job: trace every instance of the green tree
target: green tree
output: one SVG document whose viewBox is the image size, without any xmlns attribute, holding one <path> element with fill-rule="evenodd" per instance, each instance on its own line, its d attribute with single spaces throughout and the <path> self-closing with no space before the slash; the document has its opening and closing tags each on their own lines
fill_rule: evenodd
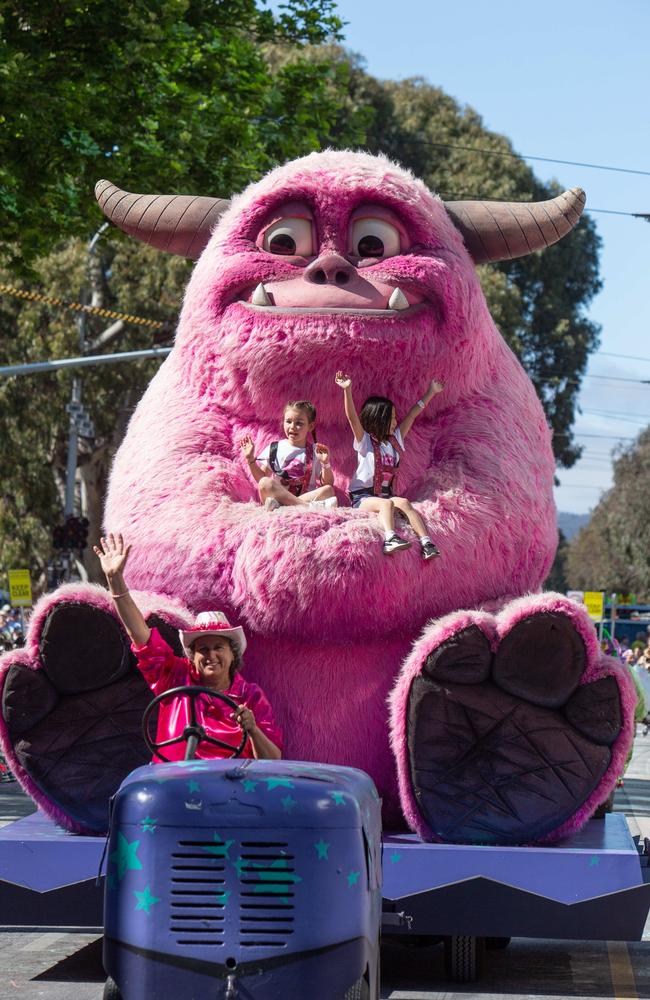
<svg viewBox="0 0 650 1000">
<path fill-rule="evenodd" d="M 588 525 L 571 542 L 568 555 L 568 569 L 571 585 L 624 593 L 633 592 L 640 598 L 650 593 L 650 507 L 647 502 L 650 491 L 650 428 L 646 428 L 629 447 L 621 449 L 614 463 L 614 484 L 597 505 Z"/>
<path fill-rule="evenodd" d="M 319 148 L 329 141 L 332 123 L 352 142 L 363 140 L 363 111 L 338 120 L 339 92 L 347 80 L 345 63 L 298 56 L 275 72 L 264 59 L 264 45 L 280 41 L 295 48 L 337 36 L 341 23 L 333 12 L 333 0 L 287 0 L 275 16 L 254 0 L 62 0 L 53 5 L 33 0 L 0 3 L 0 209 L 3 218 L 0 251 L 16 270 L 49 253 L 58 240 L 72 236 L 89 237 L 100 219 L 91 194 L 96 181 L 107 174 L 115 183 L 132 190 L 229 195 L 278 162 Z"/>
</svg>

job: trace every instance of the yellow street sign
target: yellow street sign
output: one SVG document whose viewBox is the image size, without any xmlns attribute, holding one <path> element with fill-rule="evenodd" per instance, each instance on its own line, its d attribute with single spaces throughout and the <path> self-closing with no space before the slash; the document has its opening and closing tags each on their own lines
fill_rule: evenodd
<svg viewBox="0 0 650 1000">
<path fill-rule="evenodd" d="M 32 597 L 31 582 L 29 570 L 25 569 L 10 569 L 8 572 L 9 581 L 10 603 L 14 606 L 32 606 Z"/>
<path fill-rule="evenodd" d="M 590 618 L 594 621 L 602 621 L 604 617 L 604 592 L 589 592 L 587 590 L 584 594 L 584 603 Z"/>
</svg>

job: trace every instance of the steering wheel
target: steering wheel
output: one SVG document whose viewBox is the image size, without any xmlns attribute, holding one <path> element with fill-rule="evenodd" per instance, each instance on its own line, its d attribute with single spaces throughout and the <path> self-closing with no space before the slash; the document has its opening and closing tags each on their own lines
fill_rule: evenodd
<svg viewBox="0 0 650 1000">
<path fill-rule="evenodd" d="M 230 758 L 239 757 L 243 751 L 248 738 L 246 731 L 242 729 L 242 738 L 239 746 L 235 747 L 228 743 L 215 737 L 208 735 L 204 727 L 198 722 L 196 714 L 196 699 L 205 693 L 223 702 L 234 710 L 238 710 L 241 706 L 228 696 L 209 687 L 196 685 L 184 685 L 167 690 L 153 699 L 146 708 L 142 720 L 142 731 L 144 740 L 149 750 L 165 762 L 172 762 L 160 752 L 160 748 L 174 744 L 183 740 L 187 741 L 185 760 L 194 759 L 198 745 L 203 741 L 230 751 Z M 149 721 L 152 713 L 157 706 L 167 698 L 180 696 L 189 698 L 190 722 L 179 736 L 159 742 L 152 740 L 149 731 Z"/>
</svg>

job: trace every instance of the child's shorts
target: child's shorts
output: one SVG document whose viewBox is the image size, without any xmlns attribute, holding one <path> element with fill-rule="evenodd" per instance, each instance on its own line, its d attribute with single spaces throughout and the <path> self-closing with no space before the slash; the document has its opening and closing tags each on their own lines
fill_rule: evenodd
<svg viewBox="0 0 650 1000">
<path fill-rule="evenodd" d="M 367 498 L 374 498 L 377 496 L 371 488 L 363 488 L 349 493 L 352 508 L 358 508 L 362 501 Z M 385 499 L 390 499 L 391 495 L 382 493 L 380 498 Z"/>
</svg>

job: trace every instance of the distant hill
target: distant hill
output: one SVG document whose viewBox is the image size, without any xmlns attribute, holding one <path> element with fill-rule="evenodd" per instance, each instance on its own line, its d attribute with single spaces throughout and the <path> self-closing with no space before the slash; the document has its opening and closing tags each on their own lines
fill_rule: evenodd
<svg viewBox="0 0 650 1000">
<path fill-rule="evenodd" d="M 578 514 L 558 511 L 558 526 L 566 538 L 570 539 L 579 532 L 579 530 L 587 524 L 590 518 L 590 514 Z"/>
</svg>

